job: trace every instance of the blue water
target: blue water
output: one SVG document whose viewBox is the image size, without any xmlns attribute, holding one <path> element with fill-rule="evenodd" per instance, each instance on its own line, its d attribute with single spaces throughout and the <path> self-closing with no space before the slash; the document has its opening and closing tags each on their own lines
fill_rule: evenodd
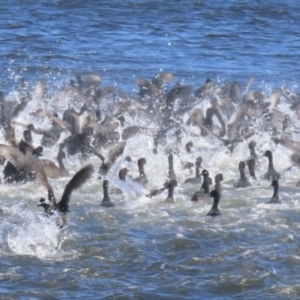
<svg viewBox="0 0 300 300">
<path fill-rule="evenodd" d="M 258 82 L 267 81 L 273 84 L 296 81 L 299 69 L 299 20 L 297 12 L 297 1 L 252 1 L 251 5 L 248 1 L 184 1 L 175 3 L 171 1 L 113 1 L 41 1 L 29 4 L 22 1 L 15 1 L 10 5 L 3 1 L 1 16 L 1 81 L 6 85 L 11 85 L 16 76 L 24 76 L 34 79 L 42 77 L 63 80 L 65 76 L 79 73 L 94 72 L 102 76 L 105 83 L 114 82 L 123 89 L 133 90 L 135 77 L 152 77 L 162 70 L 174 73 L 179 81 L 190 82 L 198 86 L 208 77 L 224 79 L 248 78 L 256 75 Z"/>
<path fill-rule="evenodd" d="M 232 188 L 236 175 L 238 161 L 248 155 L 246 145 L 242 146 L 233 158 L 223 152 L 218 143 L 211 148 L 202 140 L 193 156 L 193 160 L 201 153 L 206 168 L 211 168 L 213 172 L 228 171 L 222 205 L 223 217 L 216 219 L 204 217 L 211 205 L 195 206 L 189 201 L 192 189 L 179 188 L 175 194 L 176 202 L 170 207 L 160 203 L 167 195 L 152 201 L 142 196 L 129 193 L 116 199 L 117 208 L 109 211 L 99 207 L 102 196 L 102 188 L 96 177 L 72 198 L 68 227 L 62 234 L 50 220 L 45 220 L 36 205 L 44 190 L 31 183 L 19 187 L 0 186 L 3 213 L 0 217 L 0 299 L 269 299 L 299 299 L 299 193 L 294 184 L 299 175 L 297 170 L 287 174 L 282 191 L 283 205 L 274 208 L 265 204 L 272 194 L 269 181 L 246 191 L 237 191 Z M 300 68 L 299 2 L 295 0 L 283 1 L 149 1 L 144 0 L 130 1 L 0 1 L 0 89 L 7 95 L 20 88 L 20 78 L 27 78 L 33 91 L 37 80 L 45 79 L 51 91 L 57 91 L 77 74 L 83 75 L 93 73 L 102 77 L 102 86 L 112 85 L 137 98 L 136 78 L 150 79 L 161 71 L 175 74 L 176 81 L 192 85 L 194 90 L 199 87 L 209 78 L 219 83 L 236 80 L 245 87 L 250 77 L 255 76 L 253 88 L 259 88 L 265 94 L 279 86 L 285 85 L 297 93 Z M 145 145 L 151 141 L 139 136 L 129 143 L 126 153 L 136 158 L 146 155 L 148 164 L 146 170 L 155 183 L 163 180 L 167 170 L 167 161 L 163 153 L 155 157 Z M 279 147 L 276 151 L 280 158 L 276 162 L 279 169 L 285 170 L 289 165 L 285 150 Z M 75 158 L 69 158 L 67 165 L 73 172 L 81 166 Z M 58 193 L 62 192 L 67 179 L 53 183 Z M 258 174 L 261 178 L 267 161 L 261 158 Z M 57 147 L 46 151 L 49 157 L 55 157 Z M 182 182 L 190 175 L 182 171 L 179 177 Z M 260 145 L 262 150 L 271 144 L 263 139 Z M 175 160 L 176 171 L 181 172 L 180 163 Z M 94 166 L 100 166 L 100 161 L 92 157 Z M 132 172 L 136 172 L 136 164 L 131 164 Z M 21 119 L 28 120 L 28 110 Z"/>
</svg>

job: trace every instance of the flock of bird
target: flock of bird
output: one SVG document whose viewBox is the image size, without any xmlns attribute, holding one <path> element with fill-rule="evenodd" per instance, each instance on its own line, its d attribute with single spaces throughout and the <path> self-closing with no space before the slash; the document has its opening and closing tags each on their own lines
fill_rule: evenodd
<svg viewBox="0 0 300 300">
<path fill-rule="evenodd" d="M 261 91 L 252 89 L 254 79 L 252 77 L 244 91 L 239 82 L 229 82 L 219 85 L 208 78 L 201 87 L 192 92 L 192 86 L 177 83 L 171 87 L 171 82 L 175 80 L 175 75 L 168 73 L 157 74 L 151 81 L 144 79 L 137 79 L 138 94 L 131 96 L 111 86 L 100 88 L 101 78 L 96 75 L 77 76 L 58 92 L 50 91 L 45 81 L 38 81 L 35 88 L 31 90 L 27 81 L 23 79 L 17 101 L 7 101 L 4 93 L 0 92 L 0 123 L 3 133 L 4 143 L 0 145 L 0 162 L 3 166 L 3 184 L 23 183 L 32 180 L 44 185 L 48 193 L 47 199 L 41 198 L 37 206 L 43 207 L 46 215 L 52 215 L 56 210 L 63 218 L 62 228 L 66 223 L 65 216 L 69 209 L 69 203 L 72 192 L 82 186 L 93 174 L 95 167 L 88 165 L 79 170 L 66 185 L 61 200 L 57 201 L 52 187 L 48 180 L 70 176 L 63 162 L 66 156 L 78 155 L 83 164 L 93 155 L 98 157 L 101 161 L 99 168 L 99 180 L 103 180 L 103 200 L 101 205 L 105 207 L 115 207 L 114 202 L 110 199 L 109 182 L 107 176 L 116 162 L 123 154 L 128 140 L 137 135 L 148 135 L 153 141 L 153 153 L 157 154 L 160 149 L 165 148 L 168 158 L 169 171 L 166 175 L 166 182 L 158 189 L 149 191 L 148 197 L 155 197 L 168 189 L 168 194 L 165 203 L 174 203 L 174 190 L 178 183 L 173 164 L 174 155 L 178 155 L 178 145 L 182 145 L 182 136 L 188 136 L 190 140 L 185 146 L 186 153 L 190 153 L 199 136 L 216 139 L 231 153 L 240 142 L 248 141 L 250 158 L 239 163 L 240 178 L 235 184 L 235 188 L 245 188 L 251 186 L 244 171 L 247 166 L 253 180 L 257 180 L 254 170 L 258 160 L 255 149 L 256 143 L 250 138 L 259 132 L 267 132 L 274 143 L 283 145 L 292 151 L 291 160 L 298 167 L 300 163 L 300 142 L 292 138 L 299 132 L 297 120 L 300 114 L 300 95 L 292 92 L 287 87 L 281 87 L 266 97 Z M 181 185 L 187 184 L 197 187 L 190 201 L 201 202 L 213 197 L 213 205 L 207 215 L 212 216 L 220 215 L 218 204 L 222 196 L 221 185 L 224 174 L 220 173 L 215 176 L 215 188 L 210 192 L 211 179 L 207 169 L 201 171 L 202 157 L 198 156 L 195 163 L 183 162 L 181 167 L 190 169 L 195 167 L 195 176 L 187 179 Z M 270 203 L 280 203 L 278 195 L 280 175 L 275 169 L 271 150 L 267 150 L 264 155 L 268 158 L 269 166 L 264 178 L 272 181 L 274 191 Z M 147 160 L 143 157 L 138 160 L 139 177 L 131 179 L 147 189 L 148 181 L 144 168 Z M 45 148 L 58 149 L 57 164 L 51 160 L 40 158 Z M 17 120 L 22 113 L 28 112 L 29 105 L 32 120 L 36 120 L 35 124 L 25 124 Z M 15 126 L 23 127 L 23 139 L 16 141 Z M 126 181 L 128 169 L 123 167 L 118 174 L 120 180 Z M 37 147 L 33 146 L 33 135 L 41 135 L 41 144 Z M 39 128 L 39 121 L 48 120 L 50 127 L 46 129 Z M 282 100 L 289 105 L 289 111 L 283 111 L 278 107 Z M 167 145 L 167 138 L 170 134 L 176 141 L 175 145 Z M 130 125 L 130 120 L 138 119 L 144 123 Z M 123 193 L 118 188 L 113 193 Z M 63 112 L 60 108 L 63 104 L 66 108 Z M 63 133 L 67 136 L 62 140 Z M 189 133 L 189 127 L 194 129 Z M 130 156 L 124 159 L 130 161 Z"/>
</svg>

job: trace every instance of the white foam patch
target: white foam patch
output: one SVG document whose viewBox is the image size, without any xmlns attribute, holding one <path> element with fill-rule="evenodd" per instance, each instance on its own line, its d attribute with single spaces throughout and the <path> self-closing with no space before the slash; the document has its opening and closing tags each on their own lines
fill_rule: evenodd
<svg viewBox="0 0 300 300">
<path fill-rule="evenodd" d="M 22 255 L 27 255 L 36 256 L 40 258 L 45 259 L 57 258 L 60 252 L 61 242 L 59 237 L 62 232 L 56 224 L 55 217 L 47 218 L 43 216 L 41 217 L 37 214 L 30 213 L 27 212 L 24 218 L 20 224 L 11 225 L 7 237 L 7 242 L 9 247 L 15 254 Z"/>
</svg>

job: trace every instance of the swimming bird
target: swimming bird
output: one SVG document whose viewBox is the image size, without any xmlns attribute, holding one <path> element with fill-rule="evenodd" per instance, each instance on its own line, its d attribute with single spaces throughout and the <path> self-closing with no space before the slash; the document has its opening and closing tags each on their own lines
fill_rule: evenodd
<svg viewBox="0 0 300 300">
<path fill-rule="evenodd" d="M 126 177 L 129 171 L 127 168 L 122 168 L 119 172 L 118 176 L 120 181 L 126 182 Z M 120 188 L 116 188 L 112 190 L 111 189 L 111 194 L 122 194 L 123 192 L 124 191 Z"/>
<path fill-rule="evenodd" d="M 134 181 L 139 183 L 143 185 L 144 186 L 146 186 L 148 182 L 148 180 L 145 173 L 144 168 L 145 163 L 146 165 L 146 159 L 144 158 L 140 158 L 138 161 L 139 176 L 134 179 Z"/>
<path fill-rule="evenodd" d="M 218 192 L 220 200 L 222 198 L 221 185 L 221 181 L 223 181 L 223 175 L 224 174 L 220 173 L 216 175 L 215 178 L 215 190 Z"/>
<path fill-rule="evenodd" d="M 173 155 L 171 152 L 168 157 L 168 167 L 169 165 L 168 173 L 168 177 L 170 180 L 175 179 L 177 179 L 177 177 L 174 170 L 173 159 Z"/>
<path fill-rule="evenodd" d="M 53 189 L 47 181 L 43 181 L 43 184 L 47 187 L 48 191 L 48 201 L 46 202 L 45 198 L 40 198 L 38 206 L 44 207 L 44 212 L 46 216 L 54 215 L 54 211 L 57 211 L 62 218 L 62 223 L 59 228 L 63 228 L 66 224 L 66 220 L 65 216 L 69 211 L 69 204 L 72 192 L 76 189 L 80 188 L 92 175 L 94 170 L 92 165 L 87 165 L 77 172 L 67 184 L 65 187 L 61 200 L 58 203 L 56 200 Z"/>
<path fill-rule="evenodd" d="M 267 150 L 264 154 L 268 159 L 268 171 L 265 173 L 264 178 L 269 180 L 280 179 L 281 175 L 275 170 L 273 163 L 273 159 L 272 152 L 269 150 Z"/>
<path fill-rule="evenodd" d="M 174 198 L 173 196 L 175 187 L 177 186 L 177 181 L 176 179 L 172 179 L 168 184 L 168 195 L 165 201 L 163 202 L 168 203 L 174 203 Z"/>
<path fill-rule="evenodd" d="M 185 183 L 194 184 L 199 184 L 203 181 L 202 180 L 200 173 L 200 170 L 202 161 L 202 157 L 198 157 L 196 160 L 195 167 L 195 177 L 186 179 L 185 182 Z"/>
<path fill-rule="evenodd" d="M 242 161 L 239 163 L 239 167 L 240 177 L 239 181 L 234 184 L 234 187 L 239 188 L 245 188 L 251 186 L 251 184 L 246 177 L 245 172 L 245 168 L 246 166 L 244 161 Z"/>
<path fill-rule="evenodd" d="M 103 183 L 103 199 L 101 203 L 101 206 L 110 207 L 114 207 L 115 205 L 110 199 L 109 193 L 108 190 L 108 180 L 104 180 Z"/>
<path fill-rule="evenodd" d="M 206 200 L 209 193 L 209 188 L 210 182 L 209 173 L 208 171 L 204 169 L 201 173 L 201 174 L 203 177 L 203 181 L 202 185 L 200 189 L 200 191 L 196 191 L 193 195 L 191 199 L 191 200 L 195 202 L 203 200 Z"/>
<path fill-rule="evenodd" d="M 129 171 L 127 168 L 122 168 L 119 172 L 119 179 L 125 182 L 126 181 L 126 177 Z"/>
<path fill-rule="evenodd" d="M 248 145 L 248 147 L 250 151 L 250 157 L 254 159 L 255 161 L 255 163 L 258 159 L 255 149 L 256 143 L 255 141 L 251 141 Z"/>
<path fill-rule="evenodd" d="M 250 158 L 247 162 L 249 171 L 250 172 L 250 176 L 255 180 L 257 180 L 255 173 L 255 169 L 254 168 L 255 164 L 255 160 L 254 158 Z"/>
<path fill-rule="evenodd" d="M 271 186 L 273 186 L 273 195 L 271 199 L 268 203 L 280 204 L 281 202 L 278 196 L 279 186 L 277 178 L 276 180 L 275 178 L 272 182 Z"/>
<path fill-rule="evenodd" d="M 213 197 L 214 199 L 212 207 L 208 213 L 205 215 L 210 216 L 212 216 L 213 217 L 221 215 L 221 213 L 218 207 L 218 205 L 220 198 L 219 194 L 217 190 L 213 190 L 212 192 L 211 190 L 210 197 Z"/>
<path fill-rule="evenodd" d="M 191 141 L 187 143 L 185 147 L 185 148 L 188 153 L 192 153 L 191 152 L 192 147 L 194 147 L 193 142 L 191 142 Z"/>
</svg>

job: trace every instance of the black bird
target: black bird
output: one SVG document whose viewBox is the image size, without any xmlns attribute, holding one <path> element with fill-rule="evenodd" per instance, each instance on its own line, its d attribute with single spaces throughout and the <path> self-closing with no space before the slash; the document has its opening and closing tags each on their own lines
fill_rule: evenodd
<svg viewBox="0 0 300 300">
<path fill-rule="evenodd" d="M 254 168 L 255 164 L 255 160 L 256 159 L 252 158 L 250 159 L 249 159 L 247 163 L 248 163 L 248 167 L 250 174 L 251 177 L 255 180 L 257 180 L 255 173 L 255 169 Z"/>
<path fill-rule="evenodd" d="M 211 190 L 210 197 L 213 197 L 214 199 L 213 205 L 211 209 L 211 210 L 205 215 L 214 217 L 220 215 L 221 215 L 221 213 L 218 208 L 218 205 L 220 198 L 219 194 L 217 190 L 213 190 L 212 192 Z"/>
<path fill-rule="evenodd" d="M 144 186 L 146 186 L 148 182 L 148 180 L 144 170 L 144 166 L 146 163 L 146 159 L 144 158 L 140 158 L 138 161 L 139 175 L 139 176 L 134 179 L 134 181 L 139 183 L 143 185 Z"/>
<path fill-rule="evenodd" d="M 173 196 L 174 190 L 177 185 L 177 181 L 176 179 L 172 179 L 168 184 L 168 194 L 167 199 L 163 202 L 168 203 L 174 203 L 174 198 Z"/>
<path fill-rule="evenodd" d="M 215 190 L 219 193 L 219 197 L 220 199 L 222 198 L 221 187 L 221 181 L 223 181 L 223 177 L 222 173 L 220 173 L 216 175 L 215 178 Z"/>
<path fill-rule="evenodd" d="M 200 189 L 200 191 L 196 191 L 193 195 L 191 199 L 191 200 L 195 202 L 207 199 L 207 197 L 209 193 L 209 186 L 210 182 L 209 173 L 207 170 L 203 170 L 201 173 L 201 174 L 203 177 L 203 181 L 202 185 Z"/>
<path fill-rule="evenodd" d="M 273 186 L 273 195 L 271 199 L 268 203 L 280 204 L 282 202 L 279 199 L 278 195 L 279 187 L 278 181 L 275 178 L 272 182 L 271 186 Z"/>
<path fill-rule="evenodd" d="M 258 159 L 255 149 L 256 143 L 255 141 L 251 141 L 248 145 L 248 147 L 250 151 L 250 157 L 254 159 L 256 162 Z"/>
<path fill-rule="evenodd" d="M 122 168 L 119 172 L 118 176 L 120 177 L 118 178 L 124 182 L 126 182 L 126 177 L 129 171 L 127 168 Z M 119 188 L 114 188 L 116 189 L 111 190 L 111 194 L 122 194 L 123 192 L 123 190 Z"/>
<path fill-rule="evenodd" d="M 268 164 L 268 170 L 266 174 L 265 172 L 264 178 L 269 180 L 273 179 L 271 180 L 277 179 L 277 180 L 281 178 L 281 176 L 275 169 L 273 163 L 273 159 L 272 152 L 269 150 L 267 150 L 264 154 L 268 159 L 269 163 Z"/>
<path fill-rule="evenodd" d="M 104 194 L 103 199 L 101 203 L 101 206 L 110 207 L 114 207 L 115 205 L 110 199 L 109 193 L 108 190 L 108 180 L 104 180 L 103 183 L 103 192 Z"/>
<path fill-rule="evenodd" d="M 48 182 L 46 176 L 40 180 L 47 187 L 48 191 L 48 202 L 46 202 L 45 198 L 41 198 L 38 205 L 44 208 L 45 215 L 48 216 L 53 215 L 54 211 L 58 212 L 62 218 L 63 224 L 59 227 L 62 228 L 66 225 L 66 221 L 65 217 L 69 210 L 69 203 L 73 190 L 80 188 L 91 176 L 94 170 L 93 166 L 89 165 L 84 167 L 76 173 L 66 186 L 63 193 L 61 200 L 57 203 L 53 190 L 51 186 Z"/>
<path fill-rule="evenodd" d="M 186 179 L 185 182 L 185 183 L 194 184 L 200 184 L 202 181 L 201 174 L 200 176 L 200 171 L 202 160 L 201 156 L 200 158 L 199 156 L 196 160 L 196 164 L 194 165 L 196 165 L 195 170 L 196 172 L 195 177 Z"/>
<path fill-rule="evenodd" d="M 194 145 L 193 146 L 193 141 L 192 143 L 191 141 L 187 143 L 185 147 L 187 152 L 190 153 L 191 153 L 191 150 Z"/>
<path fill-rule="evenodd" d="M 251 186 L 251 184 L 246 177 L 245 172 L 245 166 L 246 166 L 244 161 L 241 161 L 239 164 L 240 177 L 239 181 L 234 184 L 235 187 L 238 188 L 245 188 Z"/>
<path fill-rule="evenodd" d="M 173 158 L 173 154 L 171 154 L 173 153 L 169 154 L 168 159 L 169 166 L 168 173 L 168 177 L 170 180 L 175 179 L 176 181 L 177 177 L 174 171 Z"/>
</svg>

